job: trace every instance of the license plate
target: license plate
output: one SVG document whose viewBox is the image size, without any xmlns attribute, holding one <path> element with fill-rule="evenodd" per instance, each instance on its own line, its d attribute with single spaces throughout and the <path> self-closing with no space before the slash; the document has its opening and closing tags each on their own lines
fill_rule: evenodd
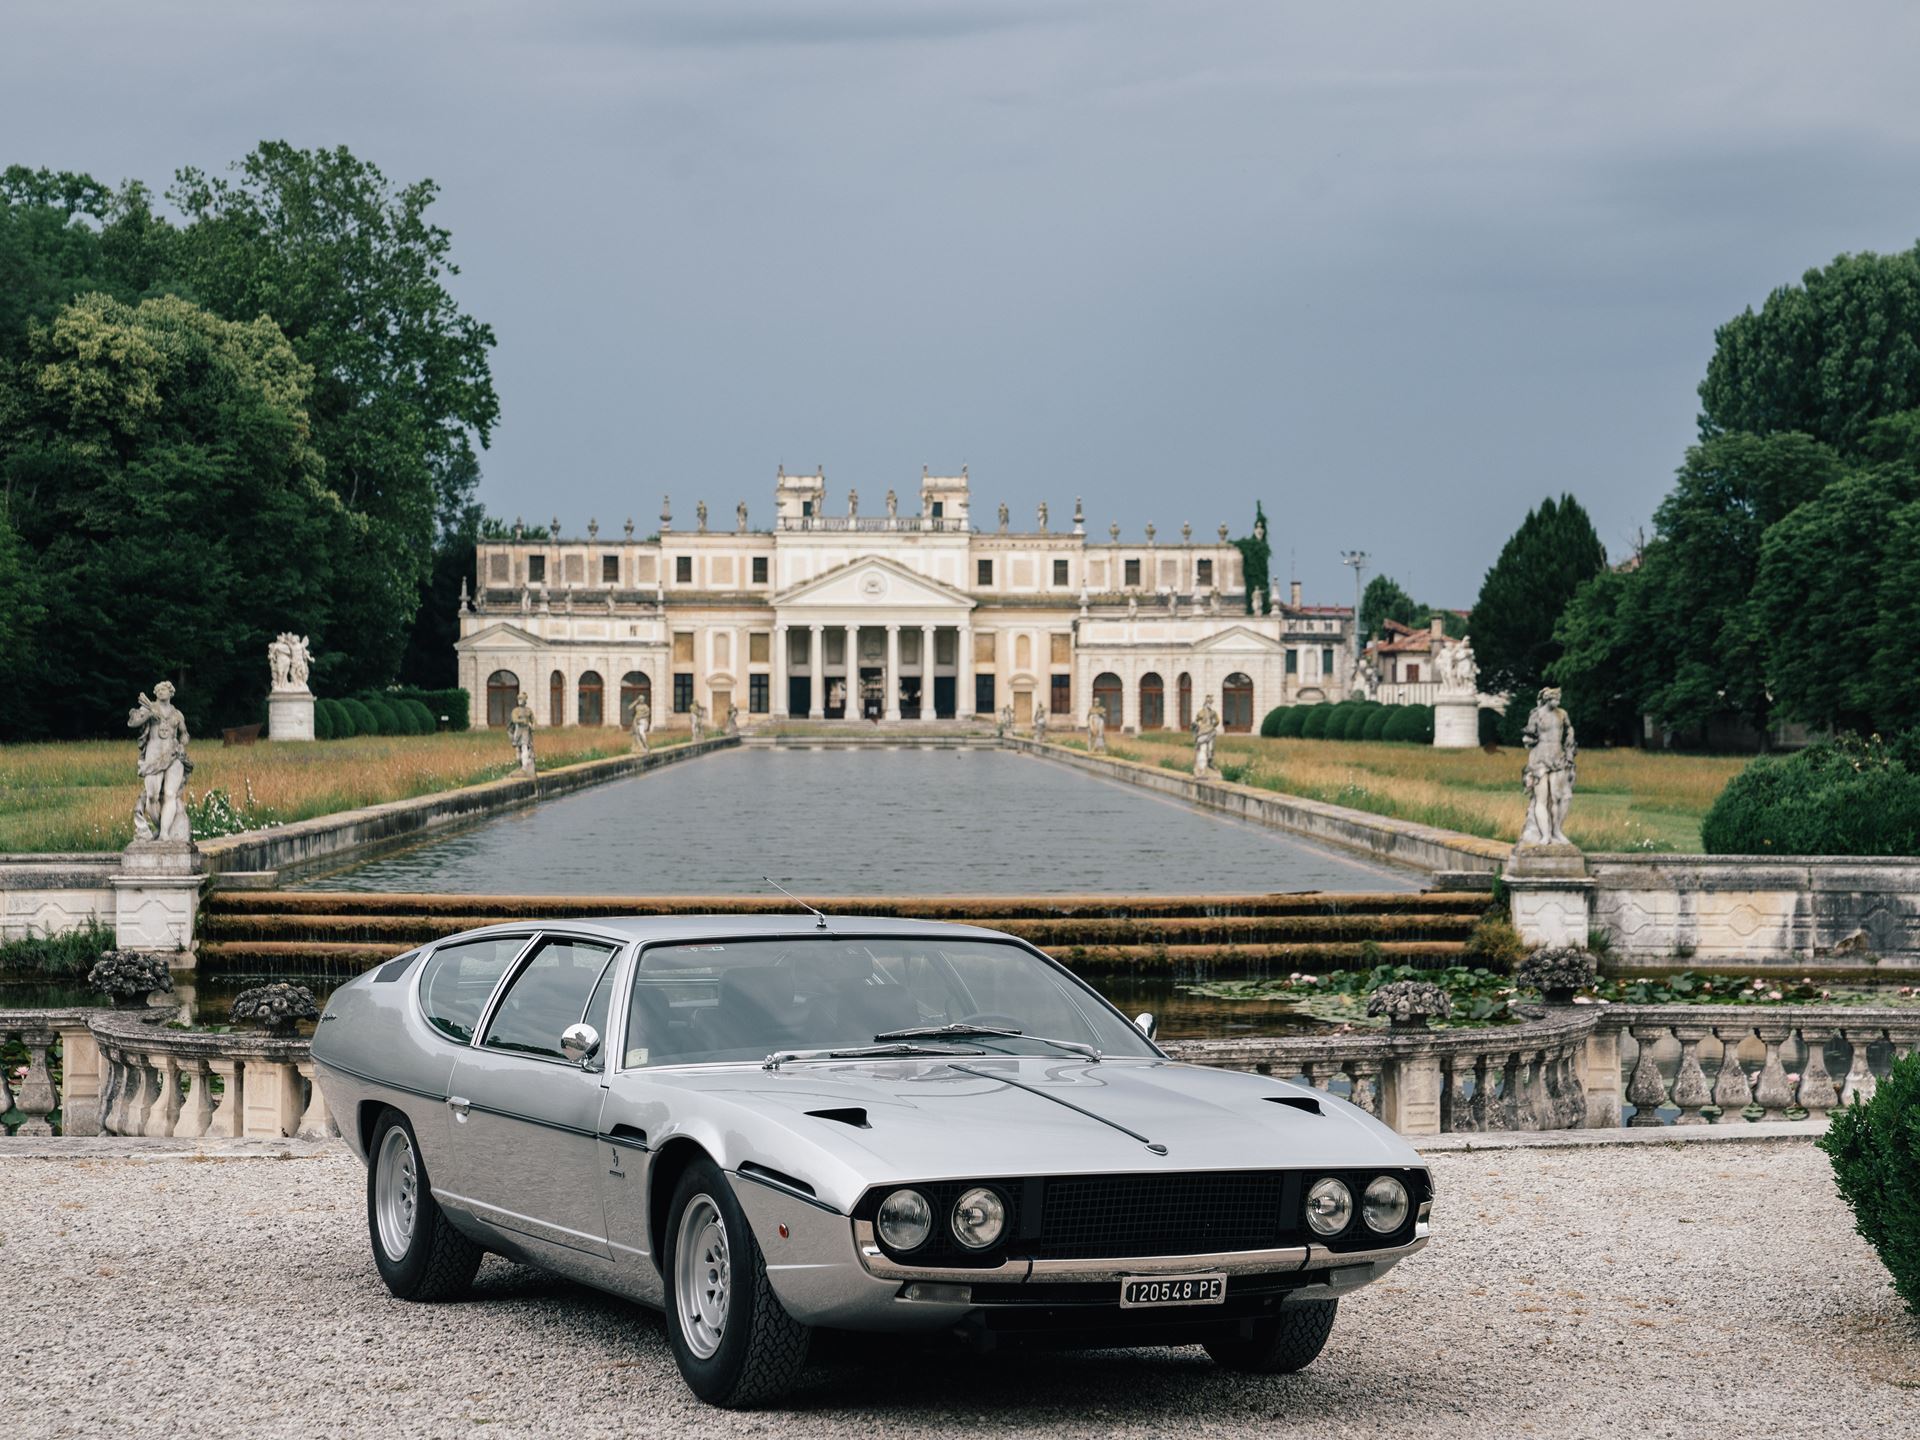
<svg viewBox="0 0 1920 1440">
<path fill-rule="evenodd" d="M 1223 1273 L 1198 1274 L 1152 1277 L 1128 1277 L 1121 1280 L 1120 1307 L 1127 1308 L 1220 1304 L 1224 1302 L 1227 1276 Z"/>
</svg>

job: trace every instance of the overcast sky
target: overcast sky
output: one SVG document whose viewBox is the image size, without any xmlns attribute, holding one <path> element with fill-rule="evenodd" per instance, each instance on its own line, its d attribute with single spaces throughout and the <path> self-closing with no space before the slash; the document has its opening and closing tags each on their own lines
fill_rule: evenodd
<svg viewBox="0 0 1920 1440">
<path fill-rule="evenodd" d="M 1423 600 L 1463 606 L 1528 505 L 1566 488 L 1588 506 L 1611 553 L 1647 522 L 1693 432 L 1697 385 L 1718 323 L 1840 251 L 1905 249 L 1920 235 L 1920 8 L 1909 3 L 1604 5 L 921 0 L 604 3 L 9 3 L 0 24 L 0 159 L 165 184 L 176 165 L 223 166 L 266 137 L 351 148 L 398 180 L 438 180 L 465 307 L 495 327 L 502 413 L 481 494 L 498 514 L 653 528 L 664 491 L 686 524 L 699 497 L 728 517 L 739 498 L 766 524 L 775 467 L 826 467 L 833 507 L 969 463 L 979 516 L 1004 499 L 1025 524 L 1046 498 L 1058 525 L 1084 495 L 1090 531 L 1247 529 L 1256 496 L 1272 518 L 1278 577 L 1294 555 L 1311 600 L 1351 598 L 1340 550 L 1359 546 Z"/>
</svg>

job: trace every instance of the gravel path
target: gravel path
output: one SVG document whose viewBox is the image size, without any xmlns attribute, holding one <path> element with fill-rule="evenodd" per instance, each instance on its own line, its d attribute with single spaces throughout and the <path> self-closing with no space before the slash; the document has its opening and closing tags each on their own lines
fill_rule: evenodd
<svg viewBox="0 0 1920 1440">
<path fill-rule="evenodd" d="M 1853 1234 L 1823 1156 L 1803 1140 L 1685 1149 L 1676 1146 L 1435 1154 L 1437 1240 L 1383 1283 L 1346 1302 L 1326 1353 L 1303 1375 L 1262 1381 L 1226 1375 L 1195 1349 L 839 1364 L 813 1371 L 785 1410 L 757 1414 L 708 1411 L 682 1389 L 655 1316 L 624 1303 L 489 1258 L 473 1303 L 414 1307 L 388 1297 L 368 1258 L 360 1168 L 340 1149 L 279 1159 L 252 1155 L 0 1159 L 0 1357 L 0 1436 L 172 1436 L 761 1434 L 858 1436 L 977 1433 L 1445 1437 L 1844 1434 L 1852 1440 L 1920 1434 L 1920 1326 L 1902 1313 L 1876 1258 Z"/>
</svg>

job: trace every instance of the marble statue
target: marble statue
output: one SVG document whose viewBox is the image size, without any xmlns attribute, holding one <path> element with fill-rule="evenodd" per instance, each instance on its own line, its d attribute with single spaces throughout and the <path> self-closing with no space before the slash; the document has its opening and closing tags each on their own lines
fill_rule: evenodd
<svg viewBox="0 0 1920 1440">
<path fill-rule="evenodd" d="M 708 508 L 705 500 L 700 500 L 696 506 L 696 517 L 698 533 L 706 533 L 708 522 Z"/>
<path fill-rule="evenodd" d="M 640 749 L 643 754 L 650 753 L 649 735 L 651 722 L 651 714 L 650 705 L 645 698 L 637 699 L 633 707 L 631 721 L 631 732 L 635 746 Z"/>
<path fill-rule="evenodd" d="M 1180 599 L 1177 592 L 1169 591 L 1167 595 L 1167 600 L 1170 618 L 1180 618 Z"/>
<path fill-rule="evenodd" d="M 828 700 L 829 707 L 841 709 L 844 716 L 847 697 L 847 687 L 844 681 L 837 680 L 829 687 Z"/>
<path fill-rule="evenodd" d="M 850 519 L 857 516 L 859 499 L 857 487 L 849 490 L 848 505 L 848 515 Z"/>
<path fill-rule="evenodd" d="M 1195 746 L 1194 773 L 1195 778 L 1207 778 L 1218 774 L 1214 767 L 1214 748 L 1222 724 L 1209 696 L 1203 702 L 1200 712 L 1194 718 L 1191 726 Z"/>
<path fill-rule="evenodd" d="M 998 713 L 996 727 L 996 738 L 1005 739 L 1013 729 L 1015 721 L 1015 714 L 1012 706 L 1009 701 L 1003 705 Z"/>
<path fill-rule="evenodd" d="M 1207 613 L 1215 616 L 1219 615 L 1220 593 L 1217 586 L 1210 589 L 1207 599 Z"/>
<path fill-rule="evenodd" d="M 1048 529 L 1049 513 L 1047 502 L 1043 501 L 1038 504 L 1037 510 L 1038 526 L 1041 533 L 1046 533 Z"/>
<path fill-rule="evenodd" d="M 1105 701 L 1095 698 L 1090 709 L 1088 718 L 1089 750 L 1094 753 L 1105 753 L 1107 749 L 1106 738 L 1106 725 L 1107 721 Z"/>
<path fill-rule="evenodd" d="M 1519 845 L 1569 845 L 1564 826 L 1575 784 L 1577 747 L 1573 728 L 1565 710 L 1560 705 L 1560 690 L 1549 686 L 1539 691 L 1536 706 L 1528 716 L 1522 737 L 1530 752 L 1522 775 L 1529 802 Z"/>
<path fill-rule="evenodd" d="M 1129 593 L 1127 600 L 1127 618 L 1132 619 L 1138 618 L 1139 607 L 1137 594 Z"/>
<path fill-rule="evenodd" d="M 1032 722 L 1032 738 L 1037 742 L 1044 742 L 1046 738 L 1048 714 L 1044 704 L 1036 704 L 1033 711 Z"/>
<path fill-rule="evenodd" d="M 516 705 L 510 713 L 507 731 L 509 740 L 514 746 L 520 771 L 523 775 L 531 777 L 535 772 L 533 741 L 535 718 L 525 692 L 517 694 Z"/>
<path fill-rule="evenodd" d="M 898 502 L 896 492 L 890 487 L 886 494 L 885 501 L 888 519 L 897 518 Z"/>
<path fill-rule="evenodd" d="M 182 797 L 185 780 L 193 768 L 187 752 L 189 736 L 184 715 L 170 703 L 176 688 L 165 679 L 156 685 L 153 699 L 142 692 L 128 716 L 128 727 L 139 731 L 138 773 L 142 790 L 134 812 L 135 841 L 192 842 L 190 822 Z"/>
<path fill-rule="evenodd" d="M 998 506 L 997 515 L 999 533 L 1004 533 L 1008 531 L 1010 521 L 1009 508 L 1005 502 L 1001 502 Z"/>
<path fill-rule="evenodd" d="M 697 744 L 704 739 L 704 729 L 706 718 L 706 712 L 703 706 L 696 700 L 691 703 L 689 714 L 690 718 L 691 739 Z"/>
<path fill-rule="evenodd" d="M 273 691 L 303 691 L 307 689 L 311 663 L 309 639 L 284 631 L 269 644 L 268 653 Z"/>
<path fill-rule="evenodd" d="M 736 510 L 736 524 L 738 533 L 746 533 L 748 529 L 748 505 L 742 500 L 737 503 Z"/>
<path fill-rule="evenodd" d="M 1471 695 L 1477 693 L 1477 667 L 1469 640 L 1463 639 L 1453 644 L 1444 646 L 1436 657 L 1435 675 L 1440 691 L 1444 693 Z"/>
<path fill-rule="evenodd" d="M 724 734 L 729 737 L 736 738 L 740 736 L 739 709 L 737 705 L 730 701 L 727 707 Z"/>
</svg>

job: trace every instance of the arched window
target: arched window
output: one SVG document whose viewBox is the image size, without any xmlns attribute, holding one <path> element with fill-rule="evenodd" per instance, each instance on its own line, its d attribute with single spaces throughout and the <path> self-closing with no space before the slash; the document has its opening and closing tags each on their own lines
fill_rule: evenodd
<svg viewBox="0 0 1920 1440">
<path fill-rule="evenodd" d="M 1178 677 L 1177 684 L 1179 729 L 1184 732 L 1190 730 L 1193 718 L 1193 688 L 1190 674 L 1182 672 Z"/>
<path fill-rule="evenodd" d="M 1139 727 L 1142 732 L 1165 729 L 1164 687 L 1162 679 L 1157 672 L 1149 672 L 1139 681 Z"/>
<path fill-rule="evenodd" d="M 565 708 L 565 679 L 563 673 L 557 669 L 551 672 L 549 684 L 549 708 L 550 712 L 549 725 L 554 728 L 563 727 Z"/>
<path fill-rule="evenodd" d="M 486 687 L 486 723 L 491 727 L 505 727 L 510 721 L 511 712 L 515 705 L 519 689 L 519 681 L 516 673 L 506 670 L 496 670 L 489 676 Z"/>
<path fill-rule="evenodd" d="M 1092 700 L 1103 705 L 1107 724 L 1117 730 L 1121 727 L 1123 716 L 1123 687 L 1120 678 L 1111 672 L 1103 672 L 1095 677 L 1092 687 Z"/>
<path fill-rule="evenodd" d="M 578 683 L 578 723 L 583 726 L 598 726 L 603 724 L 603 708 L 604 682 L 598 672 L 590 670 L 583 673 Z"/>
<path fill-rule="evenodd" d="M 1222 725 L 1227 732 L 1250 733 L 1253 723 L 1253 685 L 1250 677 L 1241 672 L 1234 672 L 1227 677 L 1223 687 L 1222 708 Z"/>
<path fill-rule="evenodd" d="M 1032 668 L 1032 642 L 1030 636 L 1023 634 L 1016 637 L 1014 662 L 1016 670 L 1024 672 Z"/>
<path fill-rule="evenodd" d="M 645 672 L 629 671 L 622 678 L 620 692 L 620 721 L 622 728 L 631 728 L 634 709 L 638 702 L 645 701 L 651 711 L 652 704 L 650 679 Z"/>
</svg>

